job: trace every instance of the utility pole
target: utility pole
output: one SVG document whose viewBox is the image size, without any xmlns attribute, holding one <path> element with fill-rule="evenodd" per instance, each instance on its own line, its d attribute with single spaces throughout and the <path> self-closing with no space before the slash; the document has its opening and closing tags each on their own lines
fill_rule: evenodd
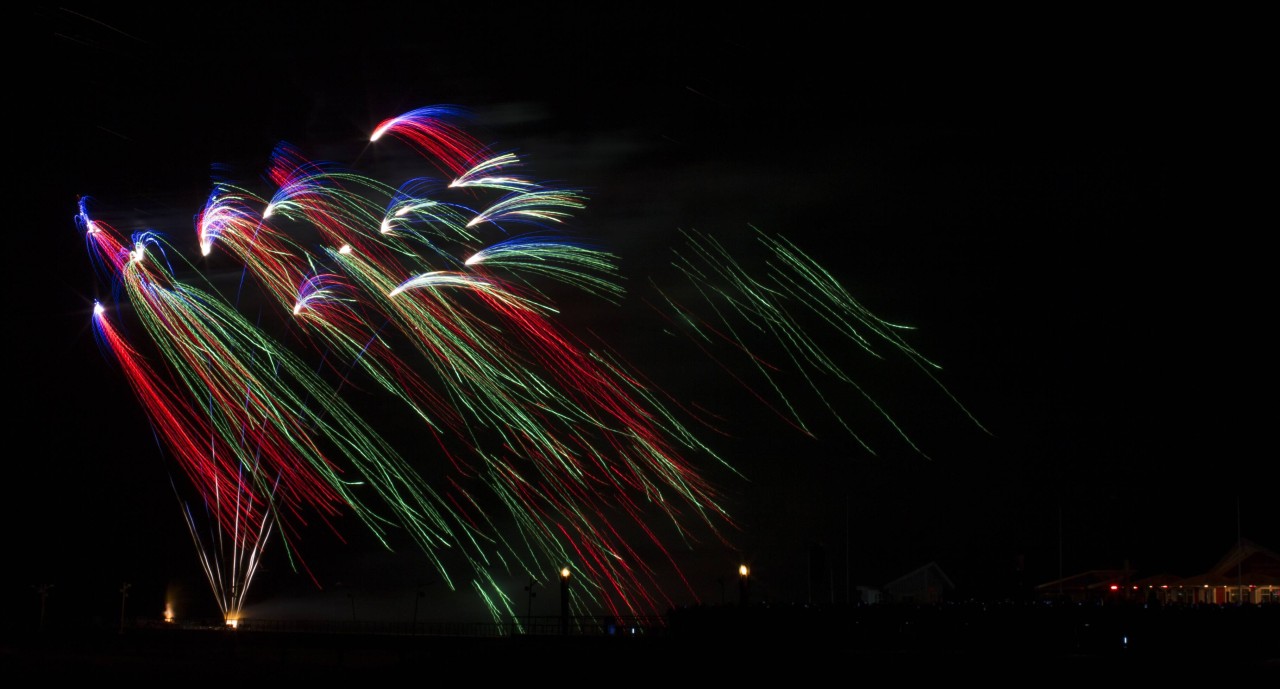
<svg viewBox="0 0 1280 689">
<path fill-rule="evenodd" d="M 1237 528 L 1237 551 L 1236 556 L 1237 560 L 1238 596 L 1238 603 L 1242 605 L 1245 601 L 1245 590 L 1243 586 L 1242 571 L 1242 563 L 1244 558 L 1242 537 L 1241 536 L 1241 509 L 1240 498 L 1238 494 L 1237 499 L 1237 512 L 1236 516 Z"/>
<path fill-rule="evenodd" d="M 1059 496 L 1058 509 L 1058 585 L 1058 596 L 1061 602 L 1063 591 L 1063 574 L 1064 570 L 1063 559 L 1063 513 L 1061 496 Z"/>
</svg>

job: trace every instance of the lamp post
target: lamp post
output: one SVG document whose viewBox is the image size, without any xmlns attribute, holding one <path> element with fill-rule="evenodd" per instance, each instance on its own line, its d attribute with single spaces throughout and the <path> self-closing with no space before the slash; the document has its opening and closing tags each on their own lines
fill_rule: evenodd
<svg viewBox="0 0 1280 689">
<path fill-rule="evenodd" d="M 412 635 L 417 633 L 417 624 L 419 605 L 420 600 L 425 596 L 422 583 L 419 581 L 414 601 L 413 614 L 413 619 L 411 631 Z"/>
<path fill-rule="evenodd" d="M 51 584 L 43 584 L 34 587 L 40 597 L 40 614 L 38 631 L 43 632 L 44 628 L 46 605 L 46 600 L 49 594 L 49 590 L 54 586 Z"/>
<path fill-rule="evenodd" d="M 526 633 L 531 633 L 532 619 L 532 599 L 536 594 L 534 590 L 534 580 L 531 576 L 529 583 L 525 588 L 525 590 L 528 594 L 527 600 Z"/>
<path fill-rule="evenodd" d="M 745 564 L 741 564 L 738 569 L 739 577 L 739 600 L 740 604 L 745 606 L 748 602 L 749 596 L 749 576 L 750 572 L 749 567 Z"/>
<path fill-rule="evenodd" d="M 127 582 L 124 582 L 120 590 L 121 596 L 121 601 L 120 622 L 119 633 L 123 635 L 125 626 L 125 618 L 126 602 L 131 584 Z"/>
<path fill-rule="evenodd" d="M 561 635 L 567 635 L 569 628 L 569 581 L 571 574 L 570 567 L 566 566 L 560 570 L 560 617 Z"/>
</svg>

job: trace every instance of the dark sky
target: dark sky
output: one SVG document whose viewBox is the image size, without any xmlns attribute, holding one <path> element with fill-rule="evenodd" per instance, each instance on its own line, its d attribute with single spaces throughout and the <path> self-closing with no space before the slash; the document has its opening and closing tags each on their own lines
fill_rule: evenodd
<svg viewBox="0 0 1280 689">
<path fill-rule="evenodd" d="M 741 527 L 734 549 L 703 545 L 687 554 L 690 578 L 703 602 L 717 602 L 740 557 L 752 561 L 762 590 L 779 600 L 843 600 L 850 586 L 880 584 L 932 560 L 975 595 L 1128 562 L 1143 573 L 1195 574 L 1210 567 L 1240 536 L 1280 547 L 1262 405 L 1269 392 L 1261 248 L 1243 241 L 1235 211 L 1258 185 L 1229 162 L 1255 141 L 1251 115 L 1232 113 L 1232 94 L 1200 53 L 1138 22 L 1027 21 L 1016 34 L 997 31 L 980 18 L 815 17 L 490 14 L 432 10 L 296 14 L 256 8 L 250 13 L 38 10 L 30 15 L 29 94 L 14 100 L 10 132 L 29 152 L 14 166 L 35 176 L 12 184 L 24 211 L 19 269 L 18 385 L 11 388 L 10 542 L 5 599 L 21 614 L 37 600 L 32 585 L 54 583 L 55 597 L 111 616 L 121 582 L 131 581 L 138 607 L 149 608 L 175 585 L 198 607 L 207 592 L 170 481 L 177 476 L 120 375 L 93 340 L 89 307 L 109 292 L 98 283 L 74 222 L 77 196 L 87 195 L 124 230 L 157 229 L 194 248 L 192 220 L 207 197 L 215 164 L 254 171 L 281 140 L 358 167 L 397 169 L 362 144 L 379 121 L 421 106 L 451 104 L 470 110 L 473 134 L 530 162 L 540 177 L 583 189 L 591 201 L 576 223 L 620 256 L 631 293 L 621 309 L 566 305 L 566 318 L 637 354 L 637 366 L 677 393 L 725 414 L 717 447 L 747 479 L 713 473 Z M 850 373 L 895 415 L 922 452 L 900 443 L 847 392 L 834 398 L 878 452 L 872 456 L 838 428 L 818 420 L 815 439 L 796 435 L 705 362 L 653 344 L 656 325 L 642 303 L 650 280 L 666 280 L 681 230 L 704 232 L 746 248 L 752 226 L 787 237 L 824 264 L 873 314 L 915 327 L 907 341 L 942 367 L 938 378 L 982 424 L 981 429 L 911 367 L 836 350 Z M 351 524 L 348 547 L 321 533 L 308 541 L 328 592 L 357 592 L 362 600 L 435 578 L 412 553 L 379 554 Z M 264 602 L 307 586 L 284 562 L 269 560 L 256 582 Z M 441 615 L 455 603 L 440 593 L 429 604 Z"/>
</svg>

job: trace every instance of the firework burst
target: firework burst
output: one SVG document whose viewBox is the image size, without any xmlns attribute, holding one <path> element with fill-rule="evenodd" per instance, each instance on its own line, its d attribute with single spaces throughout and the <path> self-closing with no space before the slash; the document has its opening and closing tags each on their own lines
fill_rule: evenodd
<svg viewBox="0 0 1280 689">
<path fill-rule="evenodd" d="M 123 371 L 166 449 L 176 458 L 213 526 L 206 534 L 190 509 L 184 511 L 207 577 L 228 620 L 239 615 L 269 536 L 276 534 L 294 564 L 303 568 L 302 532 L 315 519 L 340 534 L 340 520 L 353 516 L 390 549 L 402 534 L 428 557 L 451 588 L 466 581 L 497 619 L 517 619 L 498 573 L 539 579 L 567 564 L 575 571 L 574 607 L 584 613 L 602 609 L 613 615 L 651 615 L 671 608 L 675 592 L 662 587 L 660 569 L 679 571 L 673 550 L 708 538 L 730 548 L 735 525 L 709 472 L 734 469 L 693 430 L 705 424 L 606 345 L 590 345 L 560 320 L 562 288 L 617 307 L 626 296 L 617 255 L 575 233 L 571 222 L 589 201 L 580 190 L 555 187 L 522 173 L 523 160 L 482 146 L 459 126 L 460 109 L 434 106 L 390 118 L 374 129 L 371 146 L 391 137 L 426 159 L 443 177 L 423 175 L 394 186 L 335 163 L 313 160 L 286 142 L 271 151 L 260 183 L 218 179 L 195 221 L 195 237 L 204 270 L 232 260 L 242 275 L 235 300 L 226 298 L 159 230 L 136 231 L 129 241 L 81 205 L 77 218 L 96 270 L 147 336 L 145 356 L 98 309 L 96 333 Z M 883 345 L 930 373 L 936 366 L 904 342 L 899 327 L 871 315 L 813 260 L 784 240 L 758 233 L 770 257 L 766 272 L 751 272 L 711 238 L 690 233 L 674 264 L 700 298 L 696 307 L 659 288 L 661 313 L 701 346 L 724 343 L 746 356 L 747 368 L 715 359 L 745 385 L 741 371 L 753 371 L 769 393 L 752 393 L 803 434 L 812 432 L 774 377 L 781 366 L 752 353 L 744 327 L 784 345 L 785 359 L 850 434 L 855 426 L 825 396 L 821 378 L 861 390 L 794 317 L 801 308 L 873 357 Z M 241 297 L 248 290 L 265 298 L 256 322 L 247 317 Z M 409 427 L 414 441 L 392 443 L 380 429 Z"/>
</svg>

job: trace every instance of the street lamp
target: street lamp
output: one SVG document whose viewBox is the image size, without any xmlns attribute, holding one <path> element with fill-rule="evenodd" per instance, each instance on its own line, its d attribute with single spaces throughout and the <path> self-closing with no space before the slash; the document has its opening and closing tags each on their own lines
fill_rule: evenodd
<svg viewBox="0 0 1280 689">
<path fill-rule="evenodd" d="M 560 617 L 561 635 L 567 635 L 569 627 L 569 581 L 571 574 L 570 567 L 566 566 L 560 570 L 560 608 L 561 612 Z"/>
<path fill-rule="evenodd" d="M 525 591 L 528 592 L 527 604 L 526 627 L 525 634 L 531 633 L 532 617 L 532 598 L 536 596 L 534 589 L 535 581 L 531 576 L 529 583 L 525 588 Z"/>
<path fill-rule="evenodd" d="M 119 633 L 123 635 L 125 626 L 125 604 L 131 584 L 127 582 L 124 582 L 120 590 L 121 596 L 121 608 Z"/>
<path fill-rule="evenodd" d="M 46 600 L 49 594 L 49 589 L 53 588 L 53 584 L 43 584 L 34 587 L 40 597 L 40 614 L 38 631 L 43 632 L 45 620 Z"/>
<path fill-rule="evenodd" d="M 413 614 L 413 621 L 411 631 L 411 633 L 416 634 L 417 632 L 417 624 L 419 605 L 420 600 L 425 597 L 425 595 L 422 582 L 418 582 L 418 585 L 414 601 Z"/>
<path fill-rule="evenodd" d="M 739 599 L 741 605 L 746 605 L 749 597 L 749 576 L 750 572 L 749 567 L 745 564 L 741 564 L 738 569 L 739 579 Z"/>
</svg>

